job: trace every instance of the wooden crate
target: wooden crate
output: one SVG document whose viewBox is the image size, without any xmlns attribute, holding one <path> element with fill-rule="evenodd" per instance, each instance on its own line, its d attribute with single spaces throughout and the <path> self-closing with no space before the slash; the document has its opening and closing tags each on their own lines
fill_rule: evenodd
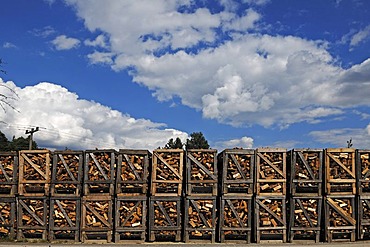
<svg viewBox="0 0 370 247">
<path fill-rule="evenodd" d="M 18 172 L 17 174 L 18 168 L 18 156 L 17 152 L 0 152 L 0 196 L 3 197 L 14 197 L 17 193 L 17 188 L 18 182 L 17 184 L 18 178 L 17 180 Z"/>
<path fill-rule="evenodd" d="M 151 196 L 149 202 L 149 241 L 168 241 L 177 242 L 181 241 L 182 225 L 181 221 L 182 213 L 181 211 L 182 207 L 182 201 L 181 197 L 155 196 Z"/>
<path fill-rule="evenodd" d="M 221 195 L 232 195 L 245 194 L 249 195 L 254 193 L 254 180 L 255 158 L 255 150 L 251 149 L 227 149 L 218 155 L 219 160 L 219 164 L 222 176 L 221 181 Z"/>
<path fill-rule="evenodd" d="M 19 152 L 19 178 L 18 191 L 19 195 L 30 196 L 48 196 L 50 187 L 51 175 L 51 159 L 49 150 L 24 150 Z"/>
<path fill-rule="evenodd" d="M 357 236 L 359 240 L 370 240 L 370 198 L 369 194 L 364 196 L 359 196 L 357 197 L 358 203 L 357 201 L 358 209 L 357 220 L 358 224 L 357 226 L 358 232 L 358 236 Z"/>
<path fill-rule="evenodd" d="M 308 194 L 320 196 L 322 195 L 322 187 L 323 179 L 322 175 L 323 163 L 323 150 L 317 149 L 294 149 L 289 152 L 290 170 L 290 181 L 289 186 L 291 195 L 296 196 L 303 196 Z"/>
<path fill-rule="evenodd" d="M 320 240 L 321 229 L 322 205 L 322 196 L 295 196 L 290 199 L 289 208 L 289 212 L 290 218 L 288 226 L 288 236 L 289 242 L 293 242 L 295 240 L 314 240 L 317 244 Z"/>
<path fill-rule="evenodd" d="M 184 219 L 185 226 L 184 233 L 184 239 L 185 243 L 192 242 L 206 242 L 215 243 L 216 239 L 216 200 L 216 196 L 188 196 L 185 198 Z"/>
<path fill-rule="evenodd" d="M 356 218 L 355 195 L 339 195 L 335 196 L 325 196 L 325 227 L 324 231 L 325 235 L 326 242 L 339 241 L 355 241 L 356 233 Z"/>
<path fill-rule="evenodd" d="M 286 157 L 287 153 L 286 149 L 280 148 L 258 148 L 256 151 L 256 191 L 257 195 L 272 196 L 282 195 L 286 195 L 286 185 L 287 181 L 286 164 Z"/>
<path fill-rule="evenodd" d="M 82 199 L 81 208 L 82 212 L 81 217 L 81 241 L 84 243 L 108 243 L 112 242 L 113 222 L 112 213 L 113 215 L 113 205 L 111 196 L 101 196 L 96 195 L 92 196 L 84 196 Z"/>
<path fill-rule="evenodd" d="M 79 235 L 80 227 L 81 203 L 81 199 L 77 197 L 76 198 L 68 197 L 51 197 L 50 200 L 49 230 L 49 241 L 67 241 L 80 242 L 80 233 Z"/>
<path fill-rule="evenodd" d="M 60 196 L 81 196 L 82 194 L 83 161 L 84 157 L 83 151 L 54 151 L 53 154 L 52 175 L 51 182 L 51 197 Z"/>
<path fill-rule="evenodd" d="M 16 201 L 15 197 L 11 198 L 9 197 L 5 197 L 7 198 L 0 198 L 0 238 L 5 239 L 13 240 L 15 239 L 16 217 Z"/>
<path fill-rule="evenodd" d="M 362 196 L 363 195 L 370 195 L 370 150 L 366 150 L 362 149 L 360 150 L 356 150 L 356 162 L 357 180 L 357 184 L 358 194 Z"/>
<path fill-rule="evenodd" d="M 147 195 L 148 185 L 148 171 L 151 154 L 148 150 L 134 150 L 122 149 L 119 150 L 117 167 L 116 184 L 116 192 L 117 196 L 122 196 L 143 195 Z"/>
<path fill-rule="evenodd" d="M 17 240 L 40 241 L 40 240 L 47 241 L 48 225 L 48 212 L 49 208 L 48 203 L 48 198 L 44 196 L 45 197 L 39 197 L 21 196 L 17 198 Z"/>
<path fill-rule="evenodd" d="M 220 200 L 220 214 L 219 239 L 221 243 L 227 243 L 231 242 L 242 243 L 251 243 L 252 223 L 252 195 L 247 196 L 243 195 L 223 195 Z"/>
<path fill-rule="evenodd" d="M 115 200 L 115 227 L 114 234 L 116 243 L 130 242 L 131 243 L 143 243 L 145 240 L 145 236 L 147 228 L 146 226 L 147 210 L 147 196 L 125 196 L 123 197 L 117 197 Z"/>
<path fill-rule="evenodd" d="M 257 244 L 265 240 L 270 240 L 286 242 L 287 225 L 286 220 L 286 200 L 285 196 L 257 196 L 255 200 L 255 227 L 256 231 L 255 236 Z"/>
<path fill-rule="evenodd" d="M 186 151 L 186 172 L 187 170 L 186 183 L 187 188 L 186 194 L 190 196 L 204 195 L 209 196 L 207 195 L 216 196 L 217 194 L 218 179 L 217 164 L 217 150 L 213 149 L 191 149 Z"/>
<path fill-rule="evenodd" d="M 105 150 L 89 150 L 85 151 L 84 181 L 83 182 L 84 188 L 83 192 L 85 196 L 94 195 L 105 195 L 110 196 L 114 195 L 114 178 L 116 163 L 116 151 L 111 149 Z"/>
<path fill-rule="evenodd" d="M 326 178 L 326 195 L 340 195 L 349 194 L 356 195 L 356 182 L 355 149 L 347 148 L 331 148 L 325 150 L 325 156 Z"/>
<path fill-rule="evenodd" d="M 158 149 L 153 151 L 152 169 L 151 186 L 151 196 L 182 196 L 183 171 L 183 167 L 184 151 L 181 149 Z"/>
</svg>

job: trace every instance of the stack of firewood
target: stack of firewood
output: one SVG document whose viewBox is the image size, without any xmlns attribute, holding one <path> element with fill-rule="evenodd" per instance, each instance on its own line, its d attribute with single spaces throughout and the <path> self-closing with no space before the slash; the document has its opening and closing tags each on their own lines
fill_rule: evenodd
<svg viewBox="0 0 370 247">
<path fill-rule="evenodd" d="M 357 198 L 358 202 L 358 212 L 357 217 L 359 229 L 358 230 L 358 238 L 366 240 L 370 239 L 370 150 L 356 150 L 356 162 L 357 176 L 358 174 L 357 181 L 358 182 L 357 191 L 359 196 Z"/>
<path fill-rule="evenodd" d="M 16 152 L 0 152 L 0 194 L 1 196 L 10 197 L 15 197 L 15 196 L 17 192 L 17 181 L 18 181 L 17 177 L 18 173 L 17 174 L 18 168 L 18 156 Z"/>
</svg>

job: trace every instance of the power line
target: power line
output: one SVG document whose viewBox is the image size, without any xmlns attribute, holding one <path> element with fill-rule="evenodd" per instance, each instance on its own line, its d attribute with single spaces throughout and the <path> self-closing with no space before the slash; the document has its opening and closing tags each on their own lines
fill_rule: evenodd
<svg viewBox="0 0 370 247">
<path fill-rule="evenodd" d="M 25 133 L 25 134 L 29 134 L 29 150 L 32 150 L 33 138 L 33 134 L 38 131 L 39 131 L 39 127 L 34 127 L 36 128 L 32 128 L 29 130 L 27 129 Z"/>
</svg>

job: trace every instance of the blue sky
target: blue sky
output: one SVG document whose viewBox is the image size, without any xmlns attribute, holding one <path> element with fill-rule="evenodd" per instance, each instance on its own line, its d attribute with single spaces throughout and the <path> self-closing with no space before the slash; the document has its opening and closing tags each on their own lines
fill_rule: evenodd
<svg viewBox="0 0 370 247">
<path fill-rule="evenodd" d="M 286 0 L 222 0 L 218 1 L 168 0 L 107 0 L 3 0 L 0 18 L 0 57 L 6 63 L 1 67 L 8 72 L 0 75 L 0 93 L 11 95 L 10 87 L 17 95 L 11 102 L 18 111 L 7 108 L 0 112 L 0 128 L 8 137 L 24 135 L 26 129 L 36 125 L 42 129 L 34 135 L 40 146 L 59 149 L 67 147 L 75 149 L 102 148 L 142 148 L 151 150 L 164 145 L 169 138 L 181 137 L 184 141 L 190 133 L 202 131 L 213 148 L 221 149 L 237 147 L 252 148 L 263 146 L 291 148 L 304 148 L 344 147 L 351 137 L 355 148 L 370 148 L 370 2 L 365 0 L 292 1 Z"/>
</svg>

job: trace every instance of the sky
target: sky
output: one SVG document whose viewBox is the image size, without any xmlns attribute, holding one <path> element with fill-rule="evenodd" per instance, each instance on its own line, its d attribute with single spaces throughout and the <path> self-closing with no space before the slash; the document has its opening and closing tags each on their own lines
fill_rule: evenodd
<svg viewBox="0 0 370 247">
<path fill-rule="evenodd" d="M 0 129 L 8 138 L 24 136 L 27 129 L 40 127 L 33 137 L 39 146 L 52 149 L 130 148 L 152 150 L 165 145 L 168 139 L 179 137 L 184 141 L 194 132 L 202 132 L 212 148 L 220 150 L 237 147 L 248 148 L 268 147 L 293 148 L 315 148 L 346 147 L 348 140 L 352 139 L 353 148 L 370 149 L 370 1 L 358 0 L 178 0 L 2 0 L 0 19 L 0 57 L 3 62 L 1 68 L 7 73 L 0 73 L 0 92 L 15 109 L 3 103 L 0 112 Z"/>
</svg>

